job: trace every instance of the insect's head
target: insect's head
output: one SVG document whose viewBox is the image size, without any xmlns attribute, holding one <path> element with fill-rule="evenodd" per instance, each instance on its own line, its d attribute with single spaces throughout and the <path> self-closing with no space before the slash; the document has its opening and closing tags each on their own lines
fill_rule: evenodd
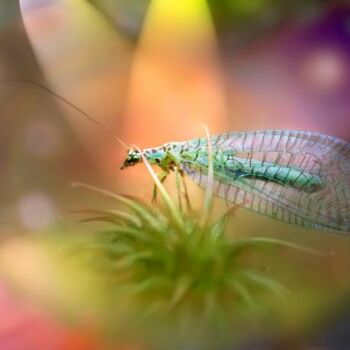
<svg viewBox="0 0 350 350">
<path fill-rule="evenodd" d="M 139 151 L 131 148 L 131 149 L 128 150 L 128 154 L 127 157 L 121 166 L 120 169 L 123 169 L 130 166 L 133 166 L 141 161 L 142 159 L 141 155 Z"/>
</svg>

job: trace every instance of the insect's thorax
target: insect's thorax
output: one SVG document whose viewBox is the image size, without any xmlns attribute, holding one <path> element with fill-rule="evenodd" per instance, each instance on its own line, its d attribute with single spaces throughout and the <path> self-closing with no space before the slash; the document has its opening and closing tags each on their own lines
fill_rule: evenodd
<svg viewBox="0 0 350 350">
<path fill-rule="evenodd" d="M 167 143 L 162 145 L 158 147 L 144 149 L 143 152 L 144 155 L 150 164 L 155 165 L 159 165 L 162 169 L 167 171 L 171 170 L 180 163 L 181 143 L 177 142 Z"/>
<path fill-rule="evenodd" d="M 143 150 L 143 153 L 146 158 L 150 164 L 158 164 L 164 160 L 166 156 L 166 152 L 161 148 L 163 147 L 157 147 L 153 148 L 148 148 Z"/>
</svg>

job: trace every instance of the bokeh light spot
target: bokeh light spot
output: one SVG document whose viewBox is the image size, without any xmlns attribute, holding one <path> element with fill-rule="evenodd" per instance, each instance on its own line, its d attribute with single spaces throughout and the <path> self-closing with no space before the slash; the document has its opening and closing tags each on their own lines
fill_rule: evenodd
<svg viewBox="0 0 350 350">
<path fill-rule="evenodd" d="M 302 66 L 302 74 L 304 82 L 315 91 L 326 92 L 340 88 L 344 84 L 346 77 L 347 66 L 345 58 L 340 51 L 333 49 L 323 49 L 311 53 L 305 60 Z"/>
<path fill-rule="evenodd" d="M 40 193 L 33 193 L 28 195 L 23 196 L 19 201 L 18 206 L 18 213 L 20 222 L 24 228 L 31 230 L 40 230 L 48 228 L 55 220 L 57 216 L 57 211 L 54 204 L 50 198 L 46 194 Z"/>
</svg>

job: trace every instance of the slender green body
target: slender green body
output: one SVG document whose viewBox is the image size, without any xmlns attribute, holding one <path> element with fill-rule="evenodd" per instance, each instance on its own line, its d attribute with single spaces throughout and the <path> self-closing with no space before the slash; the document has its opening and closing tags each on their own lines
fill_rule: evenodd
<svg viewBox="0 0 350 350">
<path fill-rule="evenodd" d="M 265 130 L 259 131 L 223 134 L 211 137 L 211 142 L 215 184 L 214 193 L 227 201 L 289 223 L 328 231 L 348 233 L 350 229 L 350 144 L 333 137 L 314 132 L 283 130 Z M 202 138 L 183 142 L 171 142 L 155 148 L 145 149 L 141 152 L 151 164 L 158 165 L 166 174 L 177 168 L 203 187 L 207 185 L 208 161 L 208 147 L 206 139 Z M 141 156 L 138 151 L 130 150 L 123 167 L 133 165 L 141 161 Z"/>
<path fill-rule="evenodd" d="M 316 176 L 304 171 L 290 167 L 281 166 L 277 166 L 273 164 L 255 160 L 251 160 L 246 158 L 235 157 L 232 159 L 225 159 L 213 157 L 214 172 L 219 173 L 222 171 L 226 171 L 232 175 L 232 179 L 245 178 L 255 178 L 264 181 L 276 182 L 284 186 L 291 186 L 307 192 L 311 192 L 315 191 L 323 186 L 323 183 L 320 177 Z M 208 166 L 207 161 L 207 154 L 206 156 L 197 159 L 197 163 L 202 166 Z"/>
</svg>

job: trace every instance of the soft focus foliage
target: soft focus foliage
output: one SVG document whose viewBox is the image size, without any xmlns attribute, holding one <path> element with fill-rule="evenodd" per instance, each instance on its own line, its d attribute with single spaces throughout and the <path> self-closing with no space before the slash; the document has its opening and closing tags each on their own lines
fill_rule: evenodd
<svg viewBox="0 0 350 350">
<path fill-rule="evenodd" d="M 282 248 L 289 248 L 315 254 L 319 253 L 301 246 L 278 239 L 259 237 L 228 239 L 226 230 L 229 219 L 238 208 L 234 207 L 219 219 L 208 224 L 206 219 L 202 220 L 206 210 L 201 211 L 201 215 L 196 215 L 189 209 L 184 212 L 173 202 L 160 183 L 157 183 L 164 200 L 164 208 L 160 209 L 150 206 L 135 198 L 113 194 L 87 185 L 79 185 L 112 197 L 126 209 L 105 211 L 93 210 L 82 210 L 78 213 L 90 215 L 83 222 L 95 221 L 109 223 L 109 229 L 96 234 L 93 238 L 67 248 L 69 253 L 84 257 L 88 269 L 105 278 L 105 288 L 113 322 L 121 327 L 116 334 L 131 331 L 135 337 L 140 333 L 152 343 L 161 348 L 170 344 L 180 346 L 191 345 L 210 349 L 223 343 L 236 341 L 240 336 L 238 331 L 247 332 L 249 323 L 261 321 L 271 313 L 276 305 L 287 300 L 290 295 L 288 288 L 278 281 L 261 260 L 251 261 L 247 257 L 263 255 L 278 255 Z M 211 197 L 205 205 L 210 206 Z M 154 177 L 153 170 L 149 168 Z"/>
</svg>

